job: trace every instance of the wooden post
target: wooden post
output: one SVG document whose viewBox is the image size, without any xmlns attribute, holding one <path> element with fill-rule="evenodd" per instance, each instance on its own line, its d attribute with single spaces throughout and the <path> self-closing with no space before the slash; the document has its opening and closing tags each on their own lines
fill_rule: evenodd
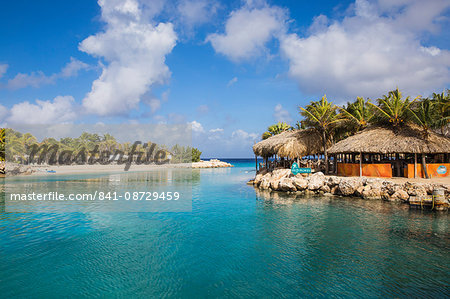
<svg viewBox="0 0 450 299">
<path fill-rule="evenodd" d="M 359 167 L 359 174 L 361 178 L 362 175 L 362 152 L 360 152 Z"/>
<path fill-rule="evenodd" d="M 423 152 L 422 154 L 422 165 L 424 176 L 427 179 L 429 179 L 428 171 L 427 170 L 426 160 L 426 156 Z"/>
<path fill-rule="evenodd" d="M 415 153 L 414 156 L 414 178 L 418 177 L 417 176 L 417 153 Z"/>
</svg>

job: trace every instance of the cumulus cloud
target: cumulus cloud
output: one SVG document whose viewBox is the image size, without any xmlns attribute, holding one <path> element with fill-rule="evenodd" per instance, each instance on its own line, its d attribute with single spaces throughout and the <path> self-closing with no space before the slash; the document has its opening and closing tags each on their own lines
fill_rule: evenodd
<svg viewBox="0 0 450 299">
<path fill-rule="evenodd" d="M 161 23 L 157 25 L 152 25 L 145 16 L 136 0 L 116 1 L 109 1 L 99 0 L 102 11 L 102 19 L 106 24 L 106 31 L 88 37 L 79 44 L 80 50 L 96 57 L 101 57 L 107 62 L 103 67 L 101 76 L 93 82 L 91 90 L 83 100 L 83 105 L 89 112 L 101 115 L 107 115 L 122 114 L 137 107 L 143 95 L 150 91 L 152 84 L 163 84 L 170 76 L 170 72 L 165 62 L 166 55 L 170 53 L 175 45 L 177 38 L 171 23 Z"/>
<path fill-rule="evenodd" d="M 208 139 L 211 140 L 218 140 L 222 138 L 224 131 L 224 129 L 220 128 L 214 128 L 216 129 L 211 129 L 208 131 L 209 133 Z"/>
<path fill-rule="evenodd" d="M 191 126 L 193 132 L 198 133 L 202 133 L 204 132 L 204 128 L 203 128 L 202 124 L 194 120 L 195 121 L 193 121 L 189 123 Z"/>
<path fill-rule="evenodd" d="M 232 78 L 227 84 L 227 87 L 229 87 L 237 82 L 238 82 L 238 78 L 236 77 Z"/>
<path fill-rule="evenodd" d="M 153 113 L 160 109 L 161 105 L 161 101 L 159 99 L 155 98 L 152 98 L 148 100 L 147 103 L 150 107 L 152 113 Z"/>
<path fill-rule="evenodd" d="M 65 65 L 65 66 L 61 71 L 59 75 L 60 77 L 67 78 L 77 76 L 80 70 L 88 69 L 89 65 L 72 57 L 71 57 L 69 63 Z"/>
<path fill-rule="evenodd" d="M 5 74 L 8 68 L 8 64 L 0 64 L 0 78 Z"/>
<path fill-rule="evenodd" d="M 38 71 L 36 72 L 32 72 L 29 74 L 19 73 L 13 78 L 9 80 L 8 79 L 7 88 L 12 89 L 17 89 L 24 88 L 30 86 L 36 88 L 37 88 L 43 85 L 52 84 L 56 81 L 54 76 L 46 76 L 42 71 Z"/>
<path fill-rule="evenodd" d="M 438 21 L 443 12 L 450 6 L 450 2 L 438 0 L 428 1 L 388 1 L 368 2 L 364 0 L 357 0 L 353 6 L 353 14 L 346 17 L 341 21 L 330 22 L 326 17 L 317 17 L 310 29 L 308 37 L 302 38 L 295 34 L 281 36 L 281 51 L 290 63 L 289 73 L 299 84 L 302 91 L 317 94 L 326 93 L 334 97 L 342 98 L 355 97 L 360 95 L 377 97 L 397 87 L 412 95 L 421 93 L 426 94 L 447 86 L 450 81 L 450 51 L 423 45 L 420 38 L 423 33 L 436 30 Z"/>
<path fill-rule="evenodd" d="M 0 123 L 3 123 L 5 119 L 8 114 L 8 109 L 4 106 L 0 104 Z"/>
<path fill-rule="evenodd" d="M 80 61 L 72 57 L 71 56 L 70 62 L 65 65 L 60 72 L 47 76 L 44 72 L 40 71 L 32 72 L 28 74 L 24 73 L 19 73 L 13 78 L 8 81 L 6 87 L 13 90 L 28 87 L 32 87 L 37 88 L 43 85 L 54 84 L 58 78 L 67 78 L 77 76 L 80 70 L 88 69 L 90 67 L 85 63 Z M 0 75 L 1 73 L 1 65 L 0 67 Z"/>
<path fill-rule="evenodd" d="M 275 6 L 269 6 L 264 3 L 256 4 L 250 1 L 241 8 L 232 12 L 226 22 L 225 27 L 225 32 L 222 34 L 216 33 L 208 35 L 206 40 L 211 43 L 216 52 L 224 55 L 234 61 L 240 61 L 256 57 L 267 51 L 266 44 L 285 29 L 286 13 L 283 9 Z"/>
<path fill-rule="evenodd" d="M 181 0 L 177 5 L 177 13 L 178 15 L 177 20 L 183 23 L 188 29 L 198 25 L 204 24 L 214 17 L 217 12 L 219 6 L 218 2 L 214 1 L 206 0 Z"/>
<path fill-rule="evenodd" d="M 287 110 L 283 108 L 281 104 L 277 104 L 274 109 L 274 113 L 273 116 L 276 122 L 284 122 L 288 123 L 292 121 L 292 118 L 290 114 Z"/>
<path fill-rule="evenodd" d="M 65 123 L 73 121 L 76 118 L 77 114 L 74 107 L 74 98 L 71 96 L 57 96 L 51 101 L 36 100 L 35 105 L 27 101 L 14 105 L 10 110 L 9 116 L 6 120 L 10 123 L 19 124 L 42 124 Z"/>
<path fill-rule="evenodd" d="M 258 139 L 259 137 L 259 135 L 255 133 L 249 133 L 241 129 L 239 129 L 232 132 L 231 137 L 234 138 L 247 141 L 254 141 Z"/>
</svg>

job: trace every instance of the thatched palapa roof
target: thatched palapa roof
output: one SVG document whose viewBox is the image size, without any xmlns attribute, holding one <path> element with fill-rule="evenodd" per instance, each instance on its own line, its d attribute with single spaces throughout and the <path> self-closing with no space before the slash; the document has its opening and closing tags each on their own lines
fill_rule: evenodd
<svg viewBox="0 0 450 299">
<path fill-rule="evenodd" d="M 293 158 L 302 157 L 306 155 L 315 154 L 323 151 L 322 140 L 319 134 L 313 130 L 296 130 L 292 131 L 287 131 L 268 138 L 259 142 L 253 146 L 253 150 L 256 155 L 264 157 L 270 157 L 276 155 L 283 157 L 288 157 Z"/>
<path fill-rule="evenodd" d="M 395 133 L 392 128 L 378 127 L 370 127 L 337 143 L 329 149 L 329 153 L 335 154 L 344 153 L 376 153 L 380 154 L 395 153 L 423 153 L 427 154 L 450 153 L 450 138 L 444 136 L 430 131 L 428 138 L 425 138 L 423 132 L 420 128 L 409 125 L 401 128 Z"/>
</svg>

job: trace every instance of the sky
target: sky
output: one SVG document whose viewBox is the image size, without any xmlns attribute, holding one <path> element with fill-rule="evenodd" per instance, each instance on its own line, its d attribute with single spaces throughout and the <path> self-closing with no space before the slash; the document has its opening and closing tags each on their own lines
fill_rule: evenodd
<svg viewBox="0 0 450 299">
<path fill-rule="evenodd" d="M 398 87 L 406 96 L 426 96 L 450 87 L 450 0 L 303 1 L 235 0 L 231 1 L 209 0 L 165 0 L 33 1 L 2 1 L 0 15 L 0 124 L 4 126 L 63 123 L 72 124 L 176 124 L 187 123 L 192 126 L 193 144 L 203 152 L 202 157 L 241 158 L 253 156 L 251 148 L 268 126 L 279 121 L 295 124 L 300 119 L 298 108 L 325 95 L 336 104 L 343 104 L 359 96 L 375 99 Z"/>
</svg>

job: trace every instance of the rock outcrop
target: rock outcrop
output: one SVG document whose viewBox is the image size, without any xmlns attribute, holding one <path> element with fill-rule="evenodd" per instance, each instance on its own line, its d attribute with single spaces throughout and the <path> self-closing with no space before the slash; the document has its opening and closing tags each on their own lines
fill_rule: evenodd
<svg viewBox="0 0 450 299">
<path fill-rule="evenodd" d="M 232 164 L 215 159 L 212 159 L 208 161 L 204 161 L 194 162 L 192 164 L 192 168 L 217 168 L 230 167 L 234 167 Z"/>
<path fill-rule="evenodd" d="M 408 202 L 411 197 L 424 196 L 431 195 L 435 188 L 444 188 L 446 200 L 450 199 L 450 184 L 428 183 L 415 183 L 410 182 L 404 183 L 396 182 L 379 178 L 353 177 L 348 177 L 326 176 L 322 173 L 318 172 L 306 177 L 299 174 L 294 176 L 289 169 L 277 169 L 272 172 L 264 172 L 258 173 L 252 182 L 254 186 L 264 190 L 268 190 L 300 193 L 309 195 L 313 195 L 317 194 L 329 196 L 336 195 L 358 197 L 369 200 L 381 199 L 382 200 Z"/>
</svg>

